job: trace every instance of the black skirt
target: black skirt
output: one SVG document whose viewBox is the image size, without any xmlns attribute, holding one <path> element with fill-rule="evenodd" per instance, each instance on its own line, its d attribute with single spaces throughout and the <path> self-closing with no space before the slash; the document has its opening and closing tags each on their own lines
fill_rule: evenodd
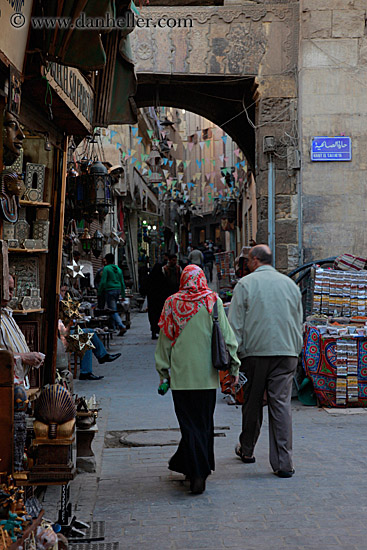
<svg viewBox="0 0 367 550">
<path fill-rule="evenodd" d="M 214 454 L 214 414 L 216 399 L 216 389 L 208 390 L 173 390 L 172 393 L 176 415 L 179 423 L 182 437 L 178 449 L 169 462 L 169 469 L 183 474 L 191 478 L 201 478 L 206 479 L 209 474 L 215 469 Z"/>
</svg>

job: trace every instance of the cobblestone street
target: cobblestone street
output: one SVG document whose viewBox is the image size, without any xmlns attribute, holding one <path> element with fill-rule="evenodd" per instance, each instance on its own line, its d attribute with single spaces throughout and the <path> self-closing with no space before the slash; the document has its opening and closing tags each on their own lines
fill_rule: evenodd
<svg viewBox="0 0 367 550">
<path fill-rule="evenodd" d="M 98 423 L 99 432 L 94 447 L 98 463 L 97 474 L 79 474 L 72 485 L 72 499 L 78 519 L 106 520 L 106 541 L 119 541 L 121 550 L 136 548 L 177 550 L 207 548 L 213 550 L 228 548 L 242 548 L 247 550 L 280 549 L 298 550 L 337 549 L 359 550 L 365 547 L 367 498 L 365 484 L 367 438 L 365 414 L 330 414 L 319 408 L 302 406 L 297 400 L 293 401 L 294 448 L 295 476 L 291 479 L 280 479 L 272 474 L 268 459 L 267 423 L 266 418 L 256 452 L 256 464 L 243 464 L 233 453 L 240 429 L 241 413 L 239 408 L 228 406 L 219 393 L 216 411 L 216 431 L 223 436 L 215 438 L 216 472 L 207 479 L 207 491 L 201 496 L 191 496 L 180 475 L 172 474 L 166 466 L 175 446 L 156 446 L 105 448 L 104 441 L 106 432 L 130 430 L 177 428 L 170 392 L 164 398 L 157 394 L 158 379 L 154 367 L 155 342 L 151 341 L 146 313 L 133 316 L 131 329 L 123 339 L 115 338 L 110 352 L 122 351 L 122 363 L 94 367 L 94 373 L 106 375 L 102 382 L 75 382 L 76 393 L 88 396 L 95 393 L 102 407 Z M 46 496 L 47 508 L 58 493 L 51 489 Z M 153 432 L 148 434 L 148 443 L 156 441 Z"/>
</svg>

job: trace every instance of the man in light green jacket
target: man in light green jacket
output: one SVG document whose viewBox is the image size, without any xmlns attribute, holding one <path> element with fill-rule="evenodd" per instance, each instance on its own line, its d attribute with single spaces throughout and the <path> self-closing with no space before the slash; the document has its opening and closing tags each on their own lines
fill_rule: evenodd
<svg viewBox="0 0 367 550">
<path fill-rule="evenodd" d="M 229 320 L 238 341 L 238 356 L 241 361 L 241 369 L 249 380 L 244 388 L 244 404 L 242 408 L 242 431 L 235 452 L 245 463 L 255 463 L 254 450 L 262 425 L 264 391 L 267 390 L 269 418 L 269 446 L 270 463 L 275 474 L 282 478 L 291 477 L 294 473 L 292 458 L 292 436 L 291 399 L 292 383 L 302 345 L 302 325 L 303 317 L 301 295 L 299 288 L 290 278 L 278 272 L 271 266 L 272 256 L 270 248 L 265 245 L 257 245 L 250 250 L 248 263 L 251 273 L 240 280 L 235 287 L 229 311 Z"/>
</svg>

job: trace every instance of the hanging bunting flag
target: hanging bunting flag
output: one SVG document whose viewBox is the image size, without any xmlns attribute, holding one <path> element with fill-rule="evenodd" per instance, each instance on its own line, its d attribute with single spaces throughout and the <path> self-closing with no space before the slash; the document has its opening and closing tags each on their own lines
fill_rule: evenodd
<svg viewBox="0 0 367 550">
<path fill-rule="evenodd" d="M 163 164 L 166 165 L 167 165 L 168 161 L 168 159 L 166 158 L 163 159 Z"/>
<path fill-rule="evenodd" d="M 219 156 L 219 158 L 223 164 L 224 160 L 224 154 L 223 154 Z"/>
<path fill-rule="evenodd" d="M 167 143 L 170 148 L 172 148 L 173 144 L 173 142 L 169 140 L 167 140 Z"/>
<path fill-rule="evenodd" d="M 142 171 L 142 175 L 144 175 L 148 173 L 148 171 L 145 167 Z"/>
<path fill-rule="evenodd" d="M 133 164 L 137 161 L 137 158 L 133 157 L 132 157 L 130 161 L 132 165 Z"/>
<path fill-rule="evenodd" d="M 241 162 L 240 161 L 241 166 L 245 166 L 246 162 L 246 160 L 245 160 Z"/>
<path fill-rule="evenodd" d="M 138 132 L 138 128 L 136 127 L 131 127 L 131 130 L 134 137 L 136 136 Z"/>
<path fill-rule="evenodd" d="M 202 158 L 201 160 L 204 165 L 205 163 L 205 158 Z"/>
<path fill-rule="evenodd" d="M 111 130 L 110 133 L 110 137 L 113 138 L 116 134 L 117 136 L 117 132 L 113 130 Z"/>
<path fill-rule="evenodd" d="M 214 184 L 213 183 L 209 183 L 209 186 L 213 189 L 214 188 Z"/>
<path fill-rule="evenodd" d="M 205 141 L 207 142 L 205 142 L 208 149 L 210 146 L 211 141 L 209 138 L 208 140 Z"/>
<path fill-rule="evenodd" d="M 222 136 L 221 137 L 221 138 L 226 145 L 228 137 L 227 135 L 226 135 Z"/>
<path fill-rule="evenodd" d="M 124 160 L 127 155 L 126 156 L 126 152 L 122 152 L 122 159 Z"/>
<path fill-rule="evenodd" d="M 227 162 L 228 161 L 228 157 L 224 157 L 224 161 Z"/>
<path fill-rule="evenodd" d="M 238 148 L 234 150 L 234 154 L 238 157 L 240 156 L 240 149 Z"/>
<path fill-rule="evenodd" d="M 154 131 L 149 129 L 148 128 L 147 132 L 150 139 L 151 139 L 154 133 Z"/>
<path fill-rule="evenodd" d="M 152 175 L 152 171 L 150 168 L 148 172 L 148 177 L 150 178 Z"/>
<path fill-rule="evenodd" d="M 228 168 L 227 170 L 227 168 L 223 168 L 222 171 L 223 174 L 226 175 L 227 175 Z"/>
<path fill-rule="evenodd" d="M 221 181 L 224 185 L 225 184 L 225 180 L 226 181 L 224 176 L 223 178 L 222 176 Z"/>
<path fill-rule="evenodd" d="M 208 181 L 209 183 L 210 177 L 210 173 L 206 173 L 205 176 L 205 177 Z"/>
<path fill-rule="evenodd" d="M 138 144 L 142 144 L 141 143 L 143 139 L 141 136 L 138 136 L 137 140 Z"/>
<path fill-rule="evenodd" d="M 197 159 L 196 158 L 196 162 L 199 168 L 201 168 L 202 162 Z"/>
<path fill-rule="evenodd" d="M 191 152 L 194 146 L 194 143 L 193 142 L 189 142 L 188 144 L 188 148 L 190 152 Z"/>
<path fill-rule="evenodd" d="M 186 161 L 186 166 L 190 166 L 191 162 L 191 160 L 187 160 L 189 161 Z"/>
<path fill-rule="evenodd" d="M 178 179 L 180 183 L 182 179 L 183 179 L 184 175 L 183 173 L 178 173 Z"/>
<path fill-rule="evenodd" d="M 238 170 L 240 166 L 240 164 L 238 161 L 236 164 L 235 162 L 235 166 Z"/>
<path fill-rule="evenodd" d="M 208 195 L 209 203 L 212 202 L 213 198 L 212 197 L 212 193 L 209 192 Z"/>
<path fill-rule="evenodd" d="M 205 143 L 206 142 L 203 141 L 199 142 L 199 147 L 200 145 L 201 150 L 203 150 Z"/>
<path fill-rule="evenodd" d="M 213 166 L 215 166 L 216 162 L 215 159 L 212 159 Z"/>
<path fill-rule="evenodd" d="M 192 182 L 188 182 L 187 185 L 189 189 L 190 189 L 196 185 Z"/>
<path fill-rule="evenodd" d="M 137 163 L 136 167 L 139 171 L 141 167 L 142 166 L 140 162 L 138 163 Z"/>
<path fill-rule="evenodd" d="M 163 170 L 163 172 L 165 176 L 165 178 L 168 178 L 169 176 L 169 171 L 167 170 Z"/>
<path fill-rule="evenodd" d="M 169 162 L 169 166 L 172 167 L 173 163 L 173 160 L 170 160 Z"/>
<path fill-rule="evenodd" d="M 178 146 L 178 144 L 176 143 L 174 143 L 173 146 L 174 151 L 176 151 Z"/>
<path fill-rule="evenodd" d="M 144 153 L 142 155 L 141 153 L 141 158 L 144 163 L 147 159 L 148 159 L 149 155 Z"/>
<path fill-rule="evenodd" d="M 117 142 L 116 145 L 116 149 L 119 149 L 122 145 L 122 144 Z"/>
</svg>

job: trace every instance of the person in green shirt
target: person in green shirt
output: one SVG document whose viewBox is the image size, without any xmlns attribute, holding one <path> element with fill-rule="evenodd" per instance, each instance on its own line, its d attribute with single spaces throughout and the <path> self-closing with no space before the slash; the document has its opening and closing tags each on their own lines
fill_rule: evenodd
<svg viewBox="0 0 367 550">
<path fill-rule="evenodd" d="M 180 290 L 166 300 L 159 323 L 161 329 L 155 354 L 156 367 L 162 384 L 165 379 L 169 379 L 177 418 L 180 426 L 182 438 L 177 451 L 169 462 L 169 469 L 186 475 L 190 481 L 190 489 L 193 494 L 199 494 L 204 491 L 206 478 L 214 468 L 214 413 L 217 389 L 219 385 L 219 372 L 212 367 L 211 344 L 213 326 L 212 313 L 214 302 L 218 302 L 218 316 L 222 333 L 231 357 L 230 372 L 233 384 L 237 384 L 240 361 L 237 356 L 237 343 L 233 332 L 228 322 L 221 299 L 208 286 L 203 270 L 195 265 L 189 265 L 183 270 L 180 281 Z"/>
<path fill-rule="evenodd" d="M 114 262 L 114 254 L 108 253 L 105 257 L 106 264 L 102 272 L 101 280 L 98 289 L 98 296 L 102 296 L 104 292 L 106 303 L 108 309 L 112 310 L 112 320 L 115 328 L 119 328 L 119 336 L 123 336 L 126 332 L 127 329 L 122 321 L 120 316 L 117 312 L 117 302 L 121 294 L 123 299 L 125 296 L 125 285 L 123 275 L 121 270 Z"/>
<path fill-rule="evenodd" d="M 272 266 L 272 254 L 268 245 L 256 245 L 249 252 L 248 266 L 251 273 L 239 280 L 234 290 L 228 317 L 238 342 L 238 355 L 241 360 L 241 368 L 248 380 L 244 390 L 244 403 L 242 409 L 242 430 L 239 443 L 234 452 L 246 463 L 256 462 L 253 453 L 261 428 L 263 413 L 263 398 L 265 389 L 267 393 L 269 420 L 269 453 L 270 463 L 275 474 L 283 478 L 290 478 L 294 473 L 292 454 L 292 437 L 291 396 L 293 379 L 302 345 L 302 327 L 303 317 L 301 292 L 292 279 L 276 271 Z"/>
</svg>

